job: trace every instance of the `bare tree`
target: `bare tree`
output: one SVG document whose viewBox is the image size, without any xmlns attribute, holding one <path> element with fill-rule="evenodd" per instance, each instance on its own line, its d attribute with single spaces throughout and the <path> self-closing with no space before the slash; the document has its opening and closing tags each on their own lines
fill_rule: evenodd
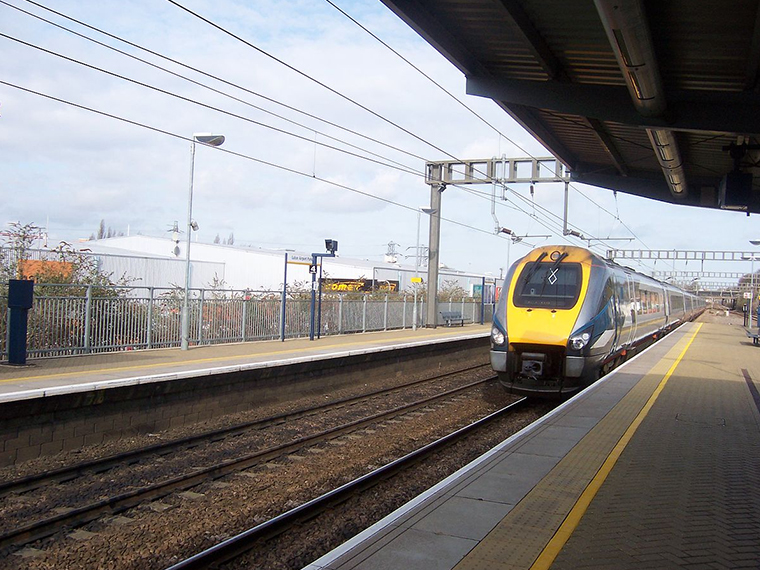
<svg viewBox="0 0 760 570">
<path fill-rule="evenodd" d="M 11 279 L 24 279 L 28 277 L 24 272 L 24 267 L 23 260 L 27 259 L 29 250 L 32 248 L 34 241 L 42 238 L 44 234 L 44 230 L 32 223 L 22 224 L 19 222 L 10 222 L 8 230 L 0 232 L 0 236 L 3 236 L 4 244 L 9 250 L 9 256 L 3 256 L 3 262 L 0 271 L 4 280 Z"/>
</svg>

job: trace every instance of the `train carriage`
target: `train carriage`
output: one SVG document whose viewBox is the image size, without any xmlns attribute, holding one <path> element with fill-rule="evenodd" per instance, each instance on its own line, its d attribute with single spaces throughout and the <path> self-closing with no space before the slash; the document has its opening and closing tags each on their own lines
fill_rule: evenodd
<svg viewBox="0 0 760 570">
<path fill-rule="evenodd" d="M 571 246 L 545 246 L 534 250 L 511 267 L 506 277 L 494 317 L 491 338 L 491 363 L 504 386 L 515 393 L 550 396 L 571 394 L 589 385 L 641 347 L 700 313 L 705 306 L 698 297 L 605 259 L 584 248 Z"/>
</svg>

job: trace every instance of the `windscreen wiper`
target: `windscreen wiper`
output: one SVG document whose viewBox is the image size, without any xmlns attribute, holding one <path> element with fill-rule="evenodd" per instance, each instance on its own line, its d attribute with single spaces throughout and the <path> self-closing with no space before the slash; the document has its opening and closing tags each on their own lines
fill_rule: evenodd
<svg viewBox="0 0 760 570">
<path fill-rule="evenodd" d="M 528 271 L 524 279 L 524 283 L 529 283 L 530 279 L 540 266 L 540 262 L 547 256 L 547 252 L 542 252 L 538 258 L 531 267 Z"/>
</svg>

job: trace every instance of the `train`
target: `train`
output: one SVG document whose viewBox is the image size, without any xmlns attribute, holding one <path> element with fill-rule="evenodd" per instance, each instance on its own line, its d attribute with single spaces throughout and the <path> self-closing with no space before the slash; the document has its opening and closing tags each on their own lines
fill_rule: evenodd
<svg viewBox="0 0 760 570">
<path fill-rule="evenodd" d="M 512 265 L 506 275 L 494 315 L 490 339 L 490 361 L 502 385 L 511 392 L 534 397 L 565 397 L 584 389 L 637 352 L 685 322 L 696 318 L 705 308 L 704 299 L 668 283 L 662 282 L 606 259 L 583 247 L 559 245 L 538 247 Z"/>
</svg>

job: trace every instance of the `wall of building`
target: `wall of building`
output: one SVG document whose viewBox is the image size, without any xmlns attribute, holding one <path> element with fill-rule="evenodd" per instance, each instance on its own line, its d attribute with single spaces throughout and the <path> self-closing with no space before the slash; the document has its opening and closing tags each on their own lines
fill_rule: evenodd
<svg viewBox="0 0 760 570">
<path fill-rule="evenodd" d="M 209 288 L 214 279 L 224 282 L 225 288 L 239 290 L 243 289 L 279 291 L 282 287 L 284 274 L 285 252 L 218 244 L 191 243 L 191 288 Z M 180 242 L 178 257 L 172 254 L 175 244 L 171 239 L 139 236 L 117 237 L 85 242 L 82 247 L 98 257 L 100 268 L 118 278 L 124 275 L 141 278 L 137 286 L 169 287 L 173 284 L 184 286 L 185 244 Z M 384 281 L 397 282 L 399 291 L 411 290 L 416 268 L 400 264 L 374 263 L 345 257 L 321 258 L 323 274 L 328 278 L 345 280 L 363 278 L 380 283 Z M 311 253 L 288 252 L 287 280 L 289 284 L 311 282 L 308 263 Z M 453 280 L 470 295 L 474 287 L 482 283 L 482 276 L 458 272 L 442 268 L 440 272 L 440 283 Z M 425 280 L 428 272 L 424 267 L 417 274 Z"/>
</svg>

